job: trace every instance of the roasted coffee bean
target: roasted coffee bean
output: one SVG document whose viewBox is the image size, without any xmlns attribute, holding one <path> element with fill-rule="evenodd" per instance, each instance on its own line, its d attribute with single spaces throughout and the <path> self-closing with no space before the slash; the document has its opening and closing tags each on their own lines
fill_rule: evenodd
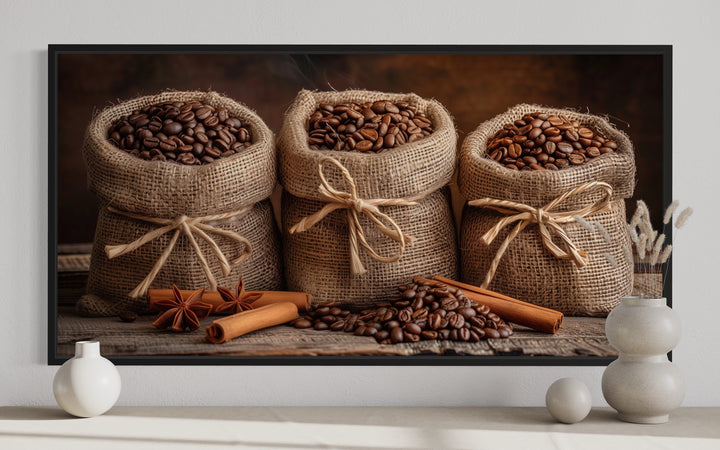
<svg viewBox="0 0 720 450">
<path fill-rule="evenodd" d="M 443 321 L 443 316 L 437 313 L 434 313 L 428 316 L 428 323 L 430 327 L 434 330 L 441 328 L 441 325 Z"/>
<path fill-rule="evenodd" d="M 161 140 L 156 137 L 151 137 L 143 139 L 143 144 L 144 148 L 149 149 L 155 148 L 155 147 L 159 146 Z"/>
<path fill-rule="evenodd" d="M 413 334 L 407 331 L 403 331 L 403 333 L 404 341 L 409 342 L 417 342 L 421 339 L 419 335 L 415 334 Z"/>
<path fill-rule="evenodd" d="M 351 332 L 354 331 L 357 322 L 358 316 L 357 314 L 349 314 L 345 320 L 345 326 L 343 331 L 347 332 Z"/>
<path fill-rule="evenodd" d="M 470 339 L 470 331 L 466 328 L 461 328 L 457 330 L 458 340 L 466 342 Z"/>
<path fill-rule="evenodd" d="M 393 343 L 398 343 L 403 342 L 404 338 L 403 330 L 399 327 L 394 327 L 390 332 L 390 339 L 391 339 Z"/>
<path fill-rule="evenodd" d="M 373 308 L 367 308 L 357 312 L 351 312 L 332 303 L 321 304 L 304 316 L 288 323 L 297 328 L 311 328 L 323 330 L 351 332 L 358 336 L 374 337 L 379 344 L 390 344 L 404 342 L 417 342 L 422 339 L 429 340 L 440 339 L 467 342 L 476 342 L 487 337 L 508 338 L 512 333 L 512 328 L 486 306 L 473 302 L 460 290 L 446 286 L 432 286 L 426 283 L 399 286 L 401 296 L 388 302 L 377 302 Z M 441 301 L 447 309 L 442 309 L 437 299 Z M 412 301 L 407 299 L 412 292 Z M 430 313 L 433 304 L 436 309 Z M 487 333 L 486 329 L 494 330 Z"/>
<path fill-rule="evenodd" d="M 413 311 L 411 307 L 408 307 L 404 308 L 398 312 L 398 320 L 401 322 L 410 322 L 412 319 L 412 315 Z"/>
<path fill-rule="evenodd" d="M 176 150 L 178 146 L 175 142 L 171 141 L 161 141 L 159 145 L 159 148 L 165 152 L 171 152 Z"/>
<path fill-rule="evenodd" d="M 417 310 L 423 307 L 424 306 L 424 302 L 422 297 L 417 297 L 417 295 L 411 304 L 411 308 L 415 310 Z"/>
<path fill-rule="evenodd" d="M 119 319 L 124 322 L 133 322 L 138 318 L 138 314 L 133 311 L 127 310 L 122 310 L 118 315 Z"/>
<path fill-rule="evenodd" d="M 337 105 L 321 104 L 310 116 L 308 122 L 308 143 L 310 148 L 367 152 L 372 151 L 379 152 L 402 145 L 407 142 L 413 142 L 433 133 L 432 122 L 413 105 L 403 102 L 392 102 L 383 100 L 373 102 L 359 103 L 348 103 Z"/>
<path fill-rule="evenodd" d="M 458 328 L 458 329 L 463 327 L 465 323 L 465 321 L 464 317 L 460 314 L 453 314 L 448 320 L 449 325 L 454 328 Z"/>
<path fill-rule="evenodd" d="M 414 323 L 407 323 L 403 328 L 405 332 L 406 331 L 413 334 L 419 334 L 422 332 L 422 328 L 416 324 Z"/>
<path fill-rule="evenodd" d="M 454 310 L 459 307 L 459 303 L 457 299 L 453 297 L 448 297 L 443 299 L 442 299 L 440 303 L 442 309 L 445 310 L 450 311 Z"/>
<path fill-rule="evenodd" d="M 386 330 L 381 330 L 376 332 L 374 336 L 377 341 L 380 342 L 390 337 L 390 332 Z"/>
<path fill-rule="evenodd" d="M 470 329 L 473 332 L 478 335 L 481 339 L 485 337 L 485 332 L 483 328 L 481 327 L 471 326 Z"/>
<path fill-rule="evenodd" d="M 438 339 L 438 332 L 433 330 L 424 330 L 421 332 L 421 336 L 423 339 L 430 340 L 434 340 Z"/>
<path fill-rule="evenodd" d="M 423 307 L 416 310 L 412 313 L 412 319 L 415 321 L 422 320 L 426 320 L 428 316 L 429 312 L 429 310 L 427 307 Z"/>
<path fill-rule="evenodd" d="M 216 111 L 213 107 L 196 102 L 168 102 L 161 104 L 148 106 L 132 112 L 128 117 L 122 117 L 112 125 L 108 131 L 108 140 L 127 153 L 146 159 L 175 162 L 187 165 L 212 163 L 217 159 L 231 156 L 245 148 L 244 143 L 250 142 L 250 134 L 239 119 L 228 116 L 228 110 L 223 108 Z M 149 150 L 160 148 L 165 154 L 150 154 Z M 193 152 L 194 156 L 178 156 L 172 152 L 182 153 Z"/>
<path fill-rule="evenodd" d="M 601 150 L 596 147 L 592 146 L 586 148 L 586 156 L 593 158 L 594 158 L 600 155 L 601 154 Z"/>
<path fill-rule="evenodd" d="M 475 309 L 469 306 L 461 308 L 457 310 L 457 312 L 462 315 L 464 319 L 468 319 L 477 315 L 477 313 Z"/>
<path fill-rule="evenodd" d="M 550 115 L 539 112 L 524 115 L 522 119 L 506 125 L 488 140 L 486 155 L 511 170 L 558 170 L 583 164 L 588 160 L 616 150 L 617 143 L 607 140 L 588 127 L 559 115 Z"/>
<path fill-rule="evenodd" d="M 369 337 L 373 336 L 377 333 L 378 329 L 374 327 L 368 326 L 363 334 L 364 336 L 368 336 Z"/>
<path fill-rule="evenodd" d="M 310 320 L 305 319 L 301 319 L 294 322 L 294 326 L 297 328 L 301 328 L 302 329 L 306 328 L 310 328 L 314 325 L 313 324 Z"/>
<path fill-rule="evenodd" d="M 313 328 L 316 330 L 327 330 L 329 327 L 327 323 L 320 321 L 314 323 Z"/>
<path fill-rule="evenodd" d="M 321 317 L 320 316 L 320 320 L 326 323 L 330 324 L 335 322 L 336 320 L 337 322 L 337 317 L 333 315 L 328 314 Z"/>
<path fill-rule="evenodd" d="M 385 322 L 392 320 L 397 314 L 398 312 L 396 308 L 390 308 L 380 317 L 380 321 Z"/>
<path fill-rule="evenodd" d="M 571 143 L 565 142 L 561 142 L 557 144 L 557 150 L 558 150 L 565 153 L 571 153 L 575 149 L 574 148 Z"/>
<path fill-rule="evenodd" d="M 490 338 L 494 339 L 502 337 L 498 331 L 498 330 L 491 328 L 487 327 L 482 330 L 486 333 L 485 334 L 486 338 Z"/>
<path fill-rule="evenodd" d="M 581 154 L 577 154 L 573 153 L 568 156 L 568 161 L 573 165 L 580 165 L 584 163 L 585 161 L 585 157 Z"/>
<path fill-rule="evenodd" d="M 165 124 L 162 129 L 164 134 L 169 135 L 175 135 L 179 134 L 182 130 L 182 126 L 179 122 L 170 121 L 170 122 Z"/>
</svg>

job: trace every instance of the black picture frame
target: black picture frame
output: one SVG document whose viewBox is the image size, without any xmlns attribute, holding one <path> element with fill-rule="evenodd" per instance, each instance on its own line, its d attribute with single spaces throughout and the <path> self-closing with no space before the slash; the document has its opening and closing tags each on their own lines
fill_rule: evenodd
<svg viewBox="0 0 720 450">
<path fill-rule="evenodd" d="M 654 55 L 662 57 L 662 205 L 667 206 L 672 199 L 672 45 L 403 45 L 48 45 L 48 52 L 48 297 L 48 365 L 62 364 L 69 357 L 57 355 L 58 281 L 58 193 L 61 188 L 58 184 L 58 56 L 70 54 L 125 54 L 142 55 L 165 54 L 297 54 L 320 55 L 347 54 L 458 54 L 481 55 Z M 408 356 L 183 356 L 175 355 L 153 356 L 116 356 L 108 356 L 113 363 L 123 365 L 365 365 L 454 365 L 523 366 L 604 366 L 613 361 L 615 357 L 591 357 L 585 356 L 569 357 L 512 355 L 494 356 L 426 355 Z M 672 270 L 667 271 L 663 293 L 672 307 Z"/>
</svg>

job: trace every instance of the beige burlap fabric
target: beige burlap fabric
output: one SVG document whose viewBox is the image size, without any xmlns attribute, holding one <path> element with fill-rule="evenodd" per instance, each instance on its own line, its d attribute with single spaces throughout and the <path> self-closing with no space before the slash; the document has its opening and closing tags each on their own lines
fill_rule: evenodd
<svg viewBox="0 0 720 450">
<path fill-rule="evenodd" d="M 242 275 L 248 289 L 277 289 L 282 286 L 279 241 L 269 202 L 263 201 L 269 197 L 276 181 L 276 164 L 273 134 L 259 117 L 244 105 L 213 92 L 168 92 L 158 95 L 138 98 L 104 110 L 92 120 L 88 128 L 82 153 L 87 167 L 89 189 L 99 197 L 101 204 L 93 247 L 87 294 L 77 304 L 77 311 L 85 315 L 110 315 L 126 308 L 142 312 L 147 308 L 144 294 L 134 298 L 129 294 L 146 278 L 171 243 L 174 231 L 170 231 L 125 254 L 109 259 L 105 247 L 128 244 L 161 227 L 146 218 L 177 220 L 182 217 L 197 218 L 237 214 L 220 220 L 203 220 L 200 225 L 216 245 L 214 249 L 200 234 L 194 233 L 195 247 L 184 232 L 180 232 L 174 246 L 149 286 L 155 288 L 167 288 L 173 284 L 183 289 L 195 289 L 211 285 L 205 266 L 219 285 L 233 287 Z M 241 153 L 201 166 L 190 166 L 158 161 L 145 161 L 121 151 L 107 141 L 107 130 L 115 120 L 145 106 L 174 100 L 179 101 L 200 101 L 215 107 L 224 107 L 247 126 L 252 136 L 252 145 Z M 244 242 L 212 229 L 231 231 L 250 244 L 250 252 L 240 264 L 232 264 L 229 273 L 224 273 L 216 249 L 230 262 L 248 251 Z M 206 261 L 204 265 L 198 254 L 198 248 Z M 143 216 L 142 220 L 125 214 Z"/>
<path fill-rule="evenodd" d="M 460 191 L 469 200 L 488 198 L 507 200 L 539 209 L 572 189 L 595 181 L 608 183 L 613 190 L 608 209 L 584 217 L 587 222 L 600 222 L 612 239 L 609 244 L 600 232 L 591 232 L 574 222 L 563 224 L 562 229 L 575 246 L 588 254 L 588 264 L 579 269 L 570 259 L 559 259 L 550 253 L 541 241 L 537 224 L 529 225 L 510 243 L 500 261 L 489 288 L 524 301 L 559 310 L 569 315 L 605 316 L 626 295 L 630 294 L 633 284 L 633 262 L 625 259 L 623 247 L 628 245 L 624 199 L 632 196 L 635 183 L 635 167 L 633 149 L 629 138 L 601 117 L 564 110 L 524 104 L 515 107 L 481 125 L 464 140 L 460 151 L 458 180 Z M 619 146 L 616 152 L 602 155 L 582 165 L 558 171 L 512 171 L 486 157 L 486 142 L 505 124 L 521 118 L 525 113 L 544 111 L 586 124 L 607 138 L 615 140 Z M 463 215 L 460 247 L 462 280 L 478 286 L 483 283 L 499 248 L 514 225 L 506 227 L 489 246 L 480 241 L 482 236 L 505 216 L 493 210 L 466 206 Z M 599 189 L 592 190 L 570 197 L 558 205 L 556 212 L 572 212 L 602 200 L 603 192 Z M 564 245 L 555 235 L 552 241 L 560 247 Z"/>
<path fill-rule="evenodd" d="M 440 103 L 411 94 L 393 94 L 367 91 L 317 92 L 301 91 L 288 111 L 281 131 L 278 137 L 280 180 L 285 190 L 282 207 L 285 274 L 288 288 L 312 293 L 315 302 L 334 301 L 359 306 L 388 298 L 397 292 L 397 286 L 407 282 L 415 275 L 457 275 L 457 254 L 454 222 L 447 192 L 443 187 L 450 182 L 456 163 L 456 134 L 452 118 Z M 423 139 L 378 153 L 367 153 L 309 149 L 308 145 L 307 120 L 320 103 L 368 102 L 382 99 L 407 102 L 414 105 L 432 120 L 435 133 Z M 379 211 L 390 219 L 410 238 L 396 261 L 389 262 L 377 261 L 362 247 L 357 254 L 367 272 L 354 275 L 351 270 L 350 235 L 348 209 L 336 210 L 305 231 L 290 233 L 290 229 L 304 218 L 316 213 L 329 203 L 319 189 L 322 181 L 319 175 L 319 165 L 327 157 L 333 158 L 347 170 L 355 185 L 357 198 L 364 201 L 406 199 L 417 204 L 402 206 L 379 206 Z M 366 214 L 357 212 L 359 227 L 369 246 L 382 256 L 398 255 L 400 244 L 382 233 Z M 323 169 L 328 184 L 339 191 L 350 192 L 349 182 L 336 165 L 326 164 Z"/>
</svg>

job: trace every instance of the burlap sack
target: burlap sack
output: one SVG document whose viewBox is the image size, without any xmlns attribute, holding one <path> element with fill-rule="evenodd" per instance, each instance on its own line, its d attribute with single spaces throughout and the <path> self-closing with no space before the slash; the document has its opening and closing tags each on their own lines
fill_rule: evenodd
<svg viewBox="0 0 720 450">
<path fill-rule="evenodd" d="M 302 90 L 288 111 L 278 139 L 280 172 L 280 181 L 286 191 L 283 195 L 282 216 L 285 272 L 288 289 L 312 293 L 315 302 L 335 301 L 355 306 L 368 305 L 396 294 L 398 285 L 406 283 L 415 275 L 442 275 L 453 277 L 457 275 L 457 255 L 454 222 L 447 190 L 442 188 L 450 182 L 456 162 L 456 134 L 452 119 L 440 103 L 411 94 L 393 94 L 367 91 L 313 92 Z M 366 153 L 310 149 L 308 145 L 307 121 L 320 103 L 366 102 L 383 99 L 406 102 L 415 105 L 433 121 L 434 133 L 426 138 L 378 153 Z M 418 203 L 412 206 L 379 206 L 379 210 L 393 220 L 402 231 L 413 238 L 413 243 L 405 247 L 398 261 L 382 262 L 375 259 L 362 247 L 357 254 L 367 272 L 353 275 L 351 269 L 348 218 L 352 208 L 335 210 L 306 231 L 290 234 L 289 229 L 301 220 L 321 210 L 329 201 L 318 190 L 320 185 L 319 166 L 329 156 L 347 170 L 356 187 L 357 198 L 366 201 L 377 199 L 408 199 Z M 398 252 L 399 244 L 381 233 L 365 213 L 357 212 L 360 228 L 369 245 L 380 255 L 389 256 Z M 336 165 L 324 163 L 323 172 L 330 186 L 340 191 L 350 192 L 350 182 Z"/>
<path fill-rule="evenodd" d="M 138 98 L 104 110 L 93 119 L 88 128 L 82 153 L 87 167 L 89 189 L 99 197 L 101 205 L 93 247 L 88 284 L 88 293 L 76 305 L 80 314 L 96 316 L 111 315 L 125 309 L 143 312 L 148 308 L 144 294 L 134 298 L 129 295 L 153 269 L 177 230 L 173 229 L 130 252 L 109 260 L 105 246 L 129 244 L 163 225 L 147 219 L 179 220 L 183 216 L 202 219 L 200 223 L 220 230 L 228 230 L 236 233 L 250 244 L 250 252 L 241 263 L 232 265 L 226 276 L 221 269 L 220 260 L 209 243 L 195 232 L 193 236 L 217 285 L 233 288 L 242 275 L 248 290 L 280 289 L 282 285 L 279 238 L 268 199 L 276 182 L 276 166 L 273 134 L 256 114 L 242 104 L 213 92 L 168 92 L 158 95 Z M 227 108 L 231 116 L 239 118 L 252 134 L 252 145 L 241 153 L 201 166 L 190 166 L 158 161 L 146 161 L 125 153 L 107 141 L 107 130 L 116 119 L 142 107 L 173 100 L 182 101 L 199 101 L 212 106 Z M 173 249 L 150 285 L 151 288 L 169 288 L 173 283 L 185 290 L 211 286 L 198 253 L 184 232 L 180 231 Z M 248 252 L 245 243 L 205 228 L 206 234 L 213 239 L 229 262 Z M 225 215 L 218 219 L 210 216 Z"/>
<path fill-rule="evenodd" d="M 550 253 L 541 240 L 537 223 L 530 224 L 512 240 L 501 258 L 489 288 L 510 296 L 571 315 L 605 316 L 618 303 L 620 298 L 631 293 L 633 282 L 633 262 L 627 260 L 623 248 L 630 245 L 626 230 L 625 199 L 632 196 L 635 183 L 635 169 L 633 149 L 629 138 L 601 117 L 564 110 L 521 104 L 484 123 L 466 138 L 460 150 L 458 187 L 467 200 L 488 198 L 506 200 L 539 208 L 574 189 L 595 181 L 608 183 L 612 189 L 608 210 L 585 216 L 587 223 L 600 222 L 610 236 L 609 244 L 600 232 L 591 232 L 574 221 L 560 225 L 576 248 L 588 253 L 589 263 L 580 269 L 570 259 L 559 259 Z M 590 126 L 603 136 L 618 142 L 617 152 L 602 155 L 581 165 L 557 171 L 512 171 L 485 156 L 487 140 L 505 125 L 535 110 L 563 116 Z M 461 277 L 464 282 L 480 285 L 484 282 L 496 254 L 515 224 L 505 227 L 489 246 L 480 241 L 482 236 L 500 220 L 507 216 L 489 209 L 465 206 L 461 227 Z M 591 189 L 569 197 L 555 207 L 555 212 L 572 212 L 593 204 L 601 204 L 604 194 L 602 189 Z M 563 249 L 564 243 L 552 232 L 552 242 Z"/>
</svg>

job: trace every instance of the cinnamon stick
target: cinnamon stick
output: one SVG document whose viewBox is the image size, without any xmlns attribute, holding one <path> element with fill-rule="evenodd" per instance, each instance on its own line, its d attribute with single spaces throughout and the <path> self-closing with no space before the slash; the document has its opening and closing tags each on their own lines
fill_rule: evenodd
<svg viewBox="0 0 720 450">
<path fill-rule="evenodd" d="M 561 312 L 522 301 L 488 290 L 439 276 L 435 276 L 433 280 L 416 277 L 416 280 L 454 287 L 461 290 L 470 299 L 478 303 L 487 305 L 495 314 L 508 321 L 539 331 L 551 334 L 555 334 L 560 328 L 564 316 Z"/>
<path fill-rule="evenodd" d="M 299 317 L 298 308 L 294 303 L 286 302 L 282 302 L 267 305 L 254 309 L 223 317 L 214 321 L 206 330 L 206 339 L 212 343 L 219 344 L 227 342 L 235 338 L 251 332 L 285 323 L 295 319 Z"/>
<path fill-rule="evenodd" d="M 279 291 L 247 291 L 247 295 L 259 293 L 263 295 L 259 298 L 250 304 L 255 308 L 282 302 L 289 302 L 295 304 L 299 312 L 304 312 L 309 309 L 311 302 L 311 295 L 301 292 Z M 162 300 L 169 300 L 173 298 L 173 291 L 169 289 L 148 289 L 148 294 L 149 308 L 154 311 L 154 304 Z M 225 302 L 218 291 L 204 291 L 201 301 L 213 305 L 213 312 L 217 306 Z M 189 295 L 192 291 L 181 290 L 183 297 Z"/>
</svg>

